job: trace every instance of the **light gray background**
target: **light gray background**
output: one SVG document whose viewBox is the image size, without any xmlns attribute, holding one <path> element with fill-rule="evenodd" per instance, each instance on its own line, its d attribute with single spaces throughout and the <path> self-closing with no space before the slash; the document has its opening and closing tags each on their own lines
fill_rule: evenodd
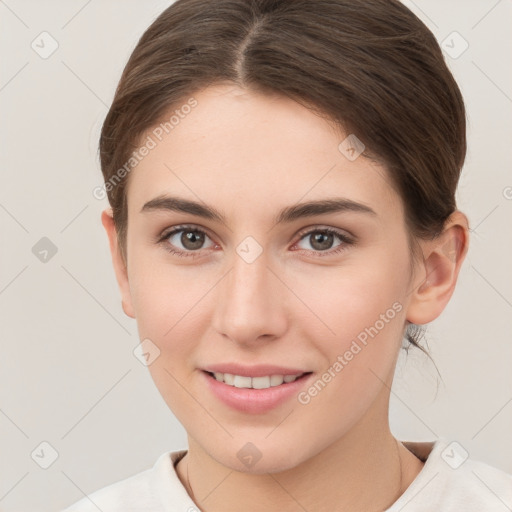
<svg viewBox="0 0 512 512">
<path fill-rule="evenodd" d="M 186 434 L 160 397 L 146 369 L 132 353 L 138 341 L 135 322 L 123 314 L 99 212 L 108 204 L 93 197 L 92 190 L 102 182 L 96 151 L 99 130 L 126 60 L 146 26 L 171 2 L 160 0 L 65 0 L 56 1 L 0 0 L 0 104 L 1 154 L 0 223 L 1 227 L 0 302 L 1 319 L 0 392 L 0 511 L 58 510 L 97 489 L 150 467 L 162 452 L 186 447 Z M 460 51 L 460 40 L 447 38 L 455 30 L 470 44 L 459 58 L 445 56 L 462 90 L 468 109 L 469 150 L 458 193 L 459 208 L 468 214 L 472 228 L 471 246 L 454 295 L 445 312 L 428 329 L 429 348 L 445 382 L 438 383 L 434 366 L 415 349 L 400 358 L 392 394 L 390 415 L 393 433 L 401 440 L 430 440 L 441 436 L 458 441 L 473 457 L 512 473 L 512 342 L 512 255 L 511 228 L 512 210 L 511 139 L 512 79 L 511 0 L 410 1 L 405 2 L 431 29 L 438 39 Z M 43 263 L 31 250 L 42 237 L 50 238 L 58 252 Z M 39 35 L 46 30 L 60 45 L 46 60 L 30 47 L 33 41 L 40 52 L 49 51 L 51 41 Z M 39 467 L 51 458 L 50 444 L 59 456 L 47 470 Z"/>
</svg>

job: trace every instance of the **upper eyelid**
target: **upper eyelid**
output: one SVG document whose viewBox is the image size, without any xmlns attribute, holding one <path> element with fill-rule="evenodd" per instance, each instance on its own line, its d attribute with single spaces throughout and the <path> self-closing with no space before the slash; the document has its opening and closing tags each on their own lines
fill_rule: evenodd
<svg viewBox="0 0 512 512">
<path fill-rule="evenodd" d="M 192 225 L 177 225 L 163 230 L 160 236 L 163 238 L 165 238 L 177 232 L 189 230 L 190 231 L 197 231 L 202 232 L 210 236 L 208 230 L 202 227 L 200 227 Z"/>
<path fill-rule="evenodd" d="M 317 231 L 321 232 L 324 231 L 331 231 L 340 236 L 344 236 L 348 238 L 355 239 L 354 235 L 348 231 L 344 229 L 325 225 L 314 225 L 301 229 L 297 234 L 297 236 L 303 236 Z"/>
</svg>

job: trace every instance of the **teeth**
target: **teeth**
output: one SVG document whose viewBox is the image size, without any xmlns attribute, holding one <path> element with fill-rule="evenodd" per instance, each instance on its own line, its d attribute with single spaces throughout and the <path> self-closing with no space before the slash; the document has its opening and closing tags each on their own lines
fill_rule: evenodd
<svg viewBox="0 0 512 512">
<path fill-rule="evenodd" d="M 281 375 L 274 375 L 270 377 L 270 385 L 273 386 L 281 385 L 283 383 L 284 379 L 285 378 Z"/>
<path fill-rule="evenodd" d="M 252 379 L 249 377 L 235 375 L 233 379 L 234 381 L 233 383 L 235 387 L 242 388 L 248 388 L 252 387 Z"/>
<path fill-rule="evenodd" d="M 254 377 L 251 379 L 252 383 L 252 387 L 255 389 L 265 389 L 271 386 L 271 377 L 267 376 L 262 376 L 264 377 Z"/>
<path fill-rule="evenodd" d="M 292 375 L 276 375 L 257 377 L 251 377 L 235 375 L 226 373 L 214 372 L 214 378 L 218 381 L 239 388 L 268 389 L 266 388 L 278 386 L 284 383 L 291 383 L 304 374 Z"/>
</svg>

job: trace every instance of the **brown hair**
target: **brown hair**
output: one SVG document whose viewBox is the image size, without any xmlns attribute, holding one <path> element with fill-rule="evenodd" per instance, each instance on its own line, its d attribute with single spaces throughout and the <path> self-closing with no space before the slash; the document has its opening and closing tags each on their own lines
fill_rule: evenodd
<svg viewBox="0 0 512 512">
<path fill-rule="evenodd" d="M 383 163 L 403 201 L 410 237 L 434 238 L 441 232 L 446 220 L 456 208 L 455 193 L 466 152 L 466 120 L 462 95 L 444 60 L 442 52 L 433 34 L 417 16 L 396 0 L 178 0 L 156 19 L 141 37 L 126 65 L 102 128 L 99 147 L 102 170 L 121 248 L 125 258 L 127 219 L 126 184 L 128 180 L 126 165 L 144 133 L 159 122 L 170 109 L 185 103 L 194 93 L 213 84 L 228 82 L 259 92 L 285 95 L 332 121 L 347 134 L 355 134 L 366 146 L 365 155 Z M 417 342 L 418 325 L 410 324 L 406 335 L 409 342 L 422 349 Z M 113 181 L 123 168 L 122 180 Z"/>
</svg>

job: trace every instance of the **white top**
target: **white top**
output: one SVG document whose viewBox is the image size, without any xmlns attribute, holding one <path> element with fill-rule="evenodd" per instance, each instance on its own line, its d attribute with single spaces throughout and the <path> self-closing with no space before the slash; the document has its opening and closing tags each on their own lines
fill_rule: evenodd
<svg viewBox="0 0 512 512">
<path fill-rule="evenodd" d="M 512 476 L 498 469 L 467 457 L 467 453 L 461 445 L 441 438 L 434 442 L 402 442 L 406 447 L 425 463 L 421 471 L 402 495 L 386 512 L 505 512 L 512 509 Z M 179 479 L 174 466 L 186 454 L 187 450 L 162 453 L 153 467 L 130 477 L 102 488 L 83 498 L 61 512 L 148 512 L 199 512 L 199 508 L 192 500 Z"/>
</svg>

